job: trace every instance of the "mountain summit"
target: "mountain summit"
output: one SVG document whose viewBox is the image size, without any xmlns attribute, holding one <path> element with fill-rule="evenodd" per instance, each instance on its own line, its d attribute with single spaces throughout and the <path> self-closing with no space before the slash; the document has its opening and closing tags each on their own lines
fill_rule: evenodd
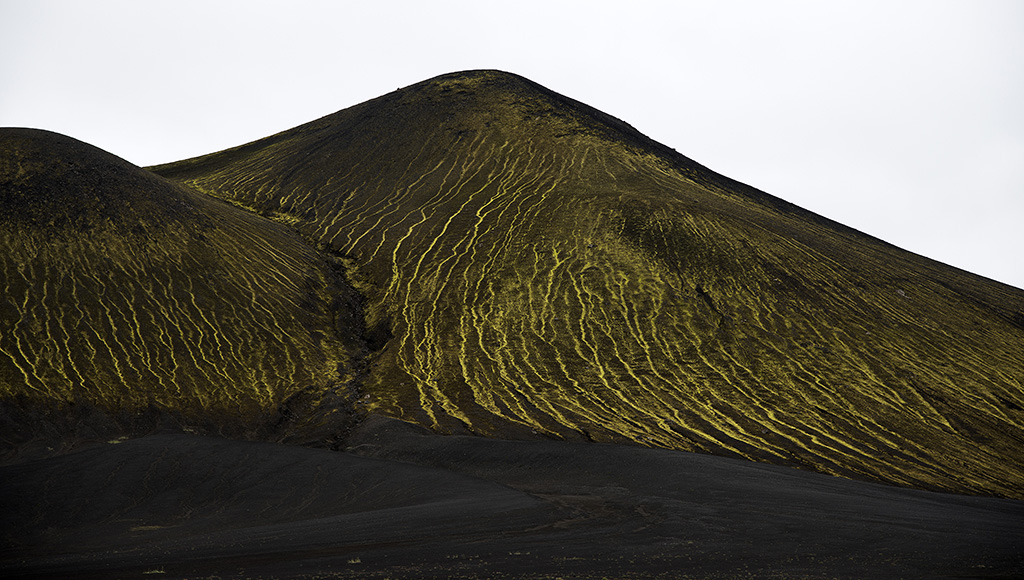
<svg viewBox="0 0 1024 580">
<path fill-rule="evenodd" d="M 347 265 L 350 282 L 364 295 L 366 332 L 382 347 L 359 382 L 361 411 L 399 418 L 445 433 L 469 433 L 498 438 L 549 438 L 620 442 L 722 454 L 931 489 L 1021 497 L 1024 473 L 1024 292 L 915 255 L 721 176 L 645 137 L 624 122 L 509 73 L 471 71 L 440 76 L 247 145 L 197 158 L 151 168 L 151 172 L 292 227 L 309 243 Z"/>
</svg>

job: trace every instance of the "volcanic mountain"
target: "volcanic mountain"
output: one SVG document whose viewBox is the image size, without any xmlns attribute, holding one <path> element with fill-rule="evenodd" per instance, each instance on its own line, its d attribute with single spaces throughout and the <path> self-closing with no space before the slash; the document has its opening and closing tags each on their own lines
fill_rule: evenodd
<svg viewBox="0 0 1024 580">
<path fill-rule="evenodd" d="M 359 382 L 359 411 L 394 417 L 443 433 L 470 433 L 489 437 L 576 439 L 715 453 L 907 486 L 1021 498 L 1024 481 L 1024 292 L 907 252 L 722 176 L 647 138 L 625 123 L 514 75 L 492 70 L 442 75 L 245 146 L 149 169 L 160 176 L 285 224 L 313 246 L 348 266 L 349 281 L 365 296 L 365 326 L 383 347 Z"/>
<path fill-rule="evenodd" d="M 44 435 L 88 437 L 119 434 L 172 415 L 175 422 L 225 434 L 267 433 L 288 419 L 280 414 L 291 406 L 315 407 L 325 397 L 342 410 L 340 390 L 353 378 L 362 347 L 357 316 L 359 298 L 337 270 L 342 266 L 330 263 L 287 228 L 164 179 L 87 144 L 53 133 L 23 128 L 0 131 L 0 275 L 4 289 L 0 305 L 0 392 L 4 413 L 3 436 L 7 447 Z"/>
</svg>

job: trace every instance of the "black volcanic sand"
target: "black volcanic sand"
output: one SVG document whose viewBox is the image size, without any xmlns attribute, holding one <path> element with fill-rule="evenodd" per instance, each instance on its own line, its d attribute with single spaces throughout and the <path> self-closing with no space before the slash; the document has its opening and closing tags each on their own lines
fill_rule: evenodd
<svg viewBox="0 0 1024 580">
<path fill-rule="evenodd" d="M 65 578 L 987 578 L 1024 578 L 1024 502 L 910 490 L 714 456 L 625 446 L 545 441 L 506 441 L 464 436 L 437 436 L 391 419 L 370 418 L 355 432 L 347 453 L 176 434 L 162 434 L 89 448 L 72 454 L 0 468 L 0 511 L 3 515 L 0 577 Z"/>
</svg>

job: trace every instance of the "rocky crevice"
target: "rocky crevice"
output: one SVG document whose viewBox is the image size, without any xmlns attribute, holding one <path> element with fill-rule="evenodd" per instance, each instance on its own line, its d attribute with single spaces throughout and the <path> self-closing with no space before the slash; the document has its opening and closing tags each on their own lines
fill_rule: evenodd
<svg viewBox="0 0 1024 580">
<path fill-rule="evenodd" d="M 281 404 L 277 411 L 278 419 L 268 426 L 267 438 L 283 443 L 335 450 L 343 449 L 352 432 L 365 418 L 364 403 L 368 397 L 362 387 L 371 373 L 377 358 L 392 337 L 390 327 L 386 320 L 372 325 L 368 324 L 366 315 L 368 298 L 365 283 L 359 281 L 355 265 L 349 258 L 327 247 L 320 247 L 319 251 L 324 258 L 332 275 L 331 286 L 332 294 L 329 304 L 336 336 L 353 357 L 349 368 L 339 367 L 335 383 L 327 388 L 308 388 L 291 396 Z"/>
</svg>

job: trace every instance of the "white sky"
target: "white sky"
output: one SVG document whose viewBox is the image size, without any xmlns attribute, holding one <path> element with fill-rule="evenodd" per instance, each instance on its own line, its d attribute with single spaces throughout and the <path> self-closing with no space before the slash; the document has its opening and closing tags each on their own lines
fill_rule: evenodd
<svg viewBox="0 0 1024 580">
<path fill-rule="evenodd" d="M 1024 289 L 1024 59 L 1024 1 L 984 1 L 650 1 L 384 2 L 116 0 L 0 0 L 0 126 L 27 126 L 54 130 L 93 144 L 142 166 L 209 153 L 260 138 L 442 73 L 483 67 L 511 71 L 623 119 L 644 133 L 716 171 L 912 251 Z"/>
</svg>

